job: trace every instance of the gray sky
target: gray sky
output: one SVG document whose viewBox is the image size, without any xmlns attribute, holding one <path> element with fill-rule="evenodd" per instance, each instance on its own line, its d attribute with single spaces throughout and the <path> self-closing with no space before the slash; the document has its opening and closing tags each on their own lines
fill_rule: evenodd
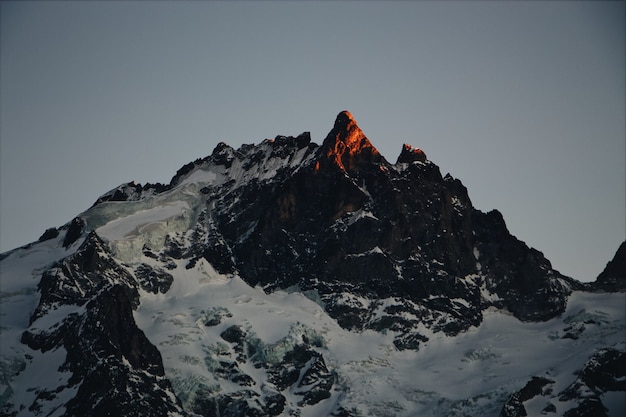
<svg viewBox="0 0 626 417">
<path fill-rule="evenodd" d="M 512 234 L 541 251 L 564 274 L 586 281 L 594 279 L 626 236 L 625 63 L 625 2 L 263 2 L 0 2 L 0 252 L 36 240 L 47 227 L 60 226 L 91 205 L 98 196 L 124 182 L 168 182 L 181 165 L 209 154 L 220 140 L 235 146 L 310 130 L 314 142 L 321 143 L 341 109 L 349 110 L 377 149 L 393 164 L 404 142 L 422 148 L 433 162 L 465 183 L 474 204 L 480 210 L 500 209 Z"/>
</svg>

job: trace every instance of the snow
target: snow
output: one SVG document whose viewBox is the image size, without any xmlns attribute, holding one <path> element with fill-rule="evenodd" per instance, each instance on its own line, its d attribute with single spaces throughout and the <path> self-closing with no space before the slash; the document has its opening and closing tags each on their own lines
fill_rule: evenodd
<svg viewBox="0 0 626 417">
<path fill-rule="evenodd" d="M 206 197 L 198 192 L 198 185 L 189 184 L 175 190 L 137 201 L 125 202 L 108 202 L 102 203 L 81 214 L 86 221 L 89 229 L 95 229 L 97 234 L 109 243 L 114 256 L 124 262 L 129 262 L 139 257 L 144 246 L 156 250 L 162 249 L 166 235 L 187 230 L 193 225 L 197 218 L 199 209 L 204 205 L 202 200 Z"/>
<path fill-rule="evenodd" d="M 212 184 L 218 182 L 218 173 L 212 170 L 198 169 L 194 171 L 179 184 L 179 186 L 184 186 L 190 184 Z M 222 178 L 224 174 L 220 173 L 219 177 Z"/>
<path fill-rule="evenodd" d="M 61 246 L 65 233 L 61 233 L 57 238 L 32 244 L 29 248 L 19 248 L 11 253 L 0 263 L 0 399 L 8 397 L 13 392 L 11 401 L 17 404 L 30 401 L 27 405 L 32 402 L 34 394 L 25 393 L 26 384 L 35 384 L 42 387 L 52 387 L 53 382 L 46 380 L 58 376 L 53 366 L 56 356 L 50 355 L 42 359 L 20 342 L 23 331 L 28 328 L 31 314 L 35 309 L 39 301 L 37 286 L 44 270 L 50 267 L 59 258 L 70 255 L 77 246 L 66 249 Z M 27 355 L 33 356 L 33 360 L 27 360 Z M 18 370 L 22 371 L 16 376 Z"/>
<path fill-rule="evenodd" d="M 297 292 L 277 292 L 267 295 L 259 288 L 252 288 L 236 276 L 229 277 L 220 275 L 205 265 L 191 270 L 176 269 L 174 287 L 166 294 L 143 294 L 141 305 L 134 315 L 138 324 L 161 350 L 168 375 L 174 378 L 187 378 L 219 386 L 223 392 L 241 388 L 216 377 L 205 367 L 196 365 L 204 362 L 207 351 L 228 348 L 219 335 L 232 324 L 239 324 L 260 341 L 267 359 L 289 349 L 289 340 L 302 329 L 311 329 L 325 341 L 319 349 L 329 367 L 338 373 L 338 386 L 350 387 L 342 399 L 342 406 L 362 411 L 364 415 L 435 416 L 454 415 L 462 410 L 476 415 L 497 416 L 510 393 L 523 387 L 531 377 L 544 375 L 547 370 L 559 383 L 554 390 L 561 390 L 576 379 L 574 371 L 581 368 L 595 350 L 607 346 L 624 346 L 625 318 L 623 312 L 624 294 L 573 293 L 567 310 L 562 316 L 543 323 L 523 323 L 512 316 L 493 309 L 486 311 L 484 321 L 481 325 L 455 337 L 423 331 L 429 338 L 418 351 L 397 351 L 393 345 L 393 331 L 384 334 L 368 330 L 360 333 L 347 331 L 339 327 L 318 304 Z M 604 319 L 596 325 L 588 324 L 578 341 L 561 337 L 569 322 L 589 319 L 589 313 Z M 201 311 L 209 307 L 223 309 L 232 315 L 213 327 L 204 326 L 198 321 Z M 333 397 L 313 407 L 305 407 L 302 416 L 313 415 L 335 403 L 338 399 Z M 348 304 L 368 305 L 369 300 L 347 294 L 343 301 Z M 249 365 L 243 370 L 254 378 L 263 379 L 263 371 Z M 386 305 L 396 302 L 390 299 L 382 303 Z M 257 385 L 250 388 L 261 393 Z M 611 396 L 607 396 L 611 402 L 617 401 Z"/>
<path fill-rule="evenodd" d="M 233 189 L 254 180 L 264 181 L 273 180 L 280 169 L 289 167 L 295 172 L 309 160 L 313 155 L 307 146 L 282 158 L 275 156 L 272 151 L 274 146 L 273 141 L 267 140 L 256 147 L 249 147 L 243 146 L 239 149 L 230 162 L 229 168 L 214 165 L 197 167 L 177 184 L 177 188 L 189 185 L 204 185 L 219 186 L 231 181 Z M 258 162 L 250 166 L 249 161 L 252 152 L 258 152 L 262 154 L 262 158 L 258 159 Z"/>
<path fill-rule="evenodd" d="M 70 388 L 66 387 L 71 376 L 71 372 L 59 372 L 59 368 L 64 363 L 67 353 L 62 347 L 49 351 L 44 354 L 38 351 L 34 351 L 24 346 L 23 351 L 28 355 L 24 370 L 17 375 L 11 382 L 13 389 L 13 394 L 10 399 L 18 412 L 16 417 L 32 416 L 32 411 L 28 409 L 36 400 L 43 408 L 48 416 L 63 416 L 65 409 L 65 404 L 76 395 L 80 384 L 74 386 Z M 49 395 L 38 398 L 38 394 L 48 391 Z"/>
<path fill-rule="evenodd" d="M 452 196 L 451 199 L 451 203 L 453 206 L 458 212 L 462 212 L 465 207 L 464 205 L 461 201 L 457 196 Z"/>
<path fill-rule="evenodd" d="M 140 210 L 130 215 L 112 220 L 96 230 L 99 236 L 110 241 L 124 240 L 128 238 L 138 236 L 146 232 L 149 227 L 171 220 L 178 216 L 184 216 L 186 210 L 189 210 L 189 205 L 183 201 L 178 201 L 144 210 Z"/>
<path fill-rule="evenodd" d="M 365 218 L 369 218 L 374 220 L 378 220 L 378 219 L 374 214 L 367 210 L 361 208 L 361 209 L 358 210 L 354 212 L 349 213 L 350 217 L 347 224 L 348 227 L 353 225 L 355 223 Z"/>
<path fill-rule="evenodd" d="M 384 253 L 382 249 L 379 248 L 381 247 L 376 246 L 375 247 L 367 251 L 359 253 L 353 254 L 348 254 L 347 253 L 346 258 L 355 258 L 369 256 L 376 254 L 379 255 L 384 255 Z"/>
</svg>

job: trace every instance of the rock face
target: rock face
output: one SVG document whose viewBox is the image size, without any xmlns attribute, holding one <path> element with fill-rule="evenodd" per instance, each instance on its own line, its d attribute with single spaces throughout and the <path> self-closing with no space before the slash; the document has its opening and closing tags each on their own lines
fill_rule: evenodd
<svg viewBox="0 0 626 417">
<path fill-rule="evenodd" d="M 66 234 L 64 238 L 63 245 L 66 249 L 80 238 L 84 230 L 85 224 L 85 220 L 79 217 L 75 217 L 70 223 Z"/>
<path fill-rule="evenodd" d="M 65 405 L 65 416 L 133 415 L 138 416 L 171 415 L 183 412 L 180 404 L 176 401 L 169 382 L 165 377 L 160 354 L 156 347 L 149 342 L 142 331 L 136 325 L 131 311 L 139 305 L 136 280 L 109 256 L 103 242 L 92 231 L 76 253 L 55 264 L 43 273 L 39 288 L 41 295 L 39 303 L 31 317 L 30 328 L 22 334 L 22 342 L 35 351 L 45 352 L 65 349 L 67 354 L 59 370 L 69 372 L 71 376 L 52 391 L 40 391 L 28 410 L 35 414 L 46 409 L 48 404 L 70 392 L 73 396 Z M 57 322 L 51 327 L 40 327 L 41 320 Z"/>
<path fill-rule="evenodd" d="M 404 143 L 401 153 L 398 158 L 396 164 L 410 164 L 414 162 L 426 162 L 427 158 L 425 153 L 421 149 L 412 147 L 413 146 Z"/>
<path fill-rule="evenodd" d="M 406 358 L 420 351 L 431 338 L 449 338 L 480 327 L 488 310 L 505 312 L 524 322 L 543 322 L 563 314 L 571 292 L 586 287 L 554 270 L 542 254 L 509 234 L 501 213 L 476 211 L 462 183 L 448 174 L 444 176 L 423 151 L 405 144 L 395 165 L 388 162 L 371 143 L 348 111 L 341 112 L 321 146 L 311 142 L 308 132 L 292 138 L 283 136 L 235 149 L 221 142 L 210 155 L 183 166 L 167 185 L 125 183 L 101 196 L 92 207 L 64 226 L 47 230 L 37 243 L 0 257 L 9 266 L 3 276 L 14 288 L 0 294 L 17 305 L 15 316 L 29 311 L 22 324 L 11 316 L 9 329 L 21 329 L 0 363 L 0 411 L 1 415 L 263 416 L 308 414 L 363 415 L 355 406 L 343 407 L 353 381 L 340 374 L 338 368 L 359 369 L 352 377 L 359 380 L 360 367 L 387 367 L 387 361 L 370 357 L 357 363 L 330 355 L 329 343 L 346 356 L 340 343 L 325 336 L 332 330 L 389 340 L 385 349 Z M 613 371 L 623 366 L 623 352 L 614 349 L 594 356 L 579 374 L 579 383 L 553 397 L 551 378 L 537 377 L 509 398 L 501 414 L 507 416 L 525 415 L 530 400 L 542 396 L 577 402 L 580 416 L 587 410 L 602 413 L 601 393 L 623 389 L 623 375 Z M 554 340 L 577 341 L 604 322 L 603 315 L 581 311 Z M 624 289 L 625 244 L 598 279 L 598 287 L 608 291 Z M 55 377 L 14 395 L 14 377 L 35 374 L 39 366 L 48 366 Z M 293 296 L 303 309 L 263 308 L 271 300 L 278 302 Z M 392 415 L 403 407 L 389 401 L 366 415 Z M 214 305 L 202 304 L 213 291 L 223 291 L 235 301 L 212 298 Z M 253 315 L 271 313 L 272 320 L 295 317 L 284 326 Z M 424 397 L 425 392 L 407 390 L 404 398 Z M 18 260 L 27 255 L 37 264 L 27 268 Z M 39 281 L 34 289 L 22 283 L 34 277 Z M 492 357 L 488 348 L 485 355 L 469 355 L 473 360 Z M 259 319 L 264 328 L 256 330 L 249 322 Z"/>
<path fill-rule="evenodd" d="M 420 321 L 449 334 L 455 334 L 481 322 L 482 311 L 490 306 L 508 309 L 522 320 L 546 320 L 563 312 L 573 282 L 552 269 L 544 256 L 510 235 L 499 212 L 483 213 L 473 208 L 465 188 L 460 181 L 448 175 L 443 177 L 436 166 L 419 150 L 404 146 L 398 164 L 389 164 L 372 145 L 349 112 L 341 112 L 333 128 L 319 148 L 292 137 L 272 144 L 272 152 L 278 154 L 295 153 L 306 145 L 312 154 L 293 174 L 267 181 L 253 181 L 242 187 L 232 187 L 229 183 L 204 189 L 213 207 L 211 227 L 221 244 L 205 249 L 206 259 L 226 270 L 236 270 L 250 285 L 261 285 L 268 291 L 296 286 L 306 291 L 318 291 L 328 312 L 348 329 L 405 329 L 398 346 L 417 346 L 420 336 L 413 334 L 413 324 Z M 399 299 L 399 305 L 374 316 L 378 300 Z M 366 305 L 349 304 L 345 300 L 355 294 L 371 301 Z M 216 149 L 210 160 L 217 162 L 224 149 Z M 488 300 L 480 296 L 483 289 L 495 295 Z M 451 299 L 463 299 L 464 303 L 454 303 Z"/>
<path fill-rule="evenodd" d="M 626 241 L 621 244 L 613 258 L 607 265 L 597 278 L 596 282 L 594 283 L 596 288 L 607 291 L 626 291 Z"/>
</svg>

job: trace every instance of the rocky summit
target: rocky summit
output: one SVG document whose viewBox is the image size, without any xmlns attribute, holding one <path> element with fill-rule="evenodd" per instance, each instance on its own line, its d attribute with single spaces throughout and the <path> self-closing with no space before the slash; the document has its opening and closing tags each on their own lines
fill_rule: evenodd
<svg viewBox="0 0 626 417">
<path fill-rule="evenodd" d="M 580 283 L 555 271 L 541 252 L 510 235 L 501 212 L 475 210 L 462 181 L 440 171 L 423 150 L 404 144 L 394 165 L 378 152 L 349 112 L 342 111 L 320 146 L 312 142 L 309 132 L 295 137 L 282 136 L 236 149 L 220 142 L 210 155 L 183 166 L 168 184 L 123 184 L 100 196 L 93 205 L 63 226 L 46 230 L 38 241 L 0 255 L 1 278 L 0 414 L 10 416 L 425 416 L 622 415 L 626 408 L 623 366 L 626 345 L 624 244 L 595 283 Z"/>
</svg>

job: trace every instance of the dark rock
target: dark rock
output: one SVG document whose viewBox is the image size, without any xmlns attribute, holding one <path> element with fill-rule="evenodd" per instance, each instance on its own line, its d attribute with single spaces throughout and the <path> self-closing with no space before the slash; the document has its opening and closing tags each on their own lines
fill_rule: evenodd
<svg viewBox="0 0 626 417">
<path fill-rule="evenodd" d="M 66 232 L 63 243 L 63 247 L 67 248 L 72 244 L 79 239 L 82 234 L 85 227 L 85 220 L 79 217 L 75 217 L 71 222 Z"/>
<path fill-rule="evenodd" d="M 39 237 L 38 241 L 41 241 L 39 242 L 50 240 L 55 238 L 59 235 L 59 231 L 57 228 L 53 227 L 48 229 Z"/>
<path fill-rule="evenodd" d="M 563 417 L 608 417 L 607 410 L 604 406 L 599 398 L 586 398 L 579 403 L 576 407 L 566 411 L 563 415 Z"/>
<path fill-rule="evenodd" d="M 212 218 L 204 211 L 200 214 L 199 221 L 206 226 L 206 232 L 199 231 L 195 231 L 193 239 L 200 243 L 196 252 L 198 257 L 202 257 L 208 261 L 214 268 L 218 272 L 222 274 L 233 274 L 236 270 L 233 255 L 230 247 L 223 237 L 219 229 Z"/>
<path fill-rule="evenodd" d="M 626 392 L 626 352 L 610 348 L 606 348 L 598 351 L 586 364 L 579 374 L 579 378 L 589 387 L 594 390 L 602 392 L 611 391 L 622 391 Z"/>
<path fill-rule="evenodd" d="M 297 394 L 303 394 L 303 398 L 298 405 L 314 405 L 331 396 L 330 392 L 335 382 L 335 376 L 327 368 L 322 355 L 313 351 L 312 356 L 312 360 L 308 362 L 309 366 L 304 372 L 295 392 Z"/>
<path fill-rule="evenodd" d="M 171 188 L 169 186 L 159 183 L 152 184 L 147 182 L 145 185 L 138 184 L 133 181 L 121 185 L 99 197 L 92 206 L 93 207 L 105 202 L 114 201 L 112 202 L 136 201 L 151 195 L 161 193 Z"/>
<path fill-rule="evenodd" d="M 527 413 L 523 403 L 543 393 L 545 387 L 555 382 L 556 381 L 541 377 L 532 377 L 530 381 L 519 391 L 510 396 L 508 400 L 503 407 L 500 416 L 503 417 L 522 417 L 527 416 Z"/>
<path fill-rule="evenodd" d="M 216 308 L 211 308 L 206 311 L 202 311 L 204 319 L 204 325 L 209 327 L 216 326 L 220 324 L 224 318 L 229 318 L 233 315 L 226 309 L 222 307 L 218 307 Z"/>
<path fill-rule="evenodd" d="M 247 340 L 248 334 L 238 325 L 233 325 L 222 332 L 220 335 L 224 340 L 234 345 L 234 349 L 237 354 L 237 360 L 242 363 L 245 362 L 248 356 L 251 356 L 249 351 L 251 347 Z"/>
<path fill-rule="evenodd" d="M 134 278 L 114 261 L 95 232 L 91 232 L 76 252 L 55 264 L 43 274 L 39 287 L 41 294 L 39 304 L 31 318 L 32 327 L 22 334 L 22 342 L 32 349 L 44 352 L 63 346 L 68 353 L 59 371 L 68 371 L 72 373 L 66 385 L 59 386 L 54 393 L 41 392 L 29 410 L 36 413 L 46 401 L 68 389 L 73 394 L 65 405 L 65 416 L 94 416 L 117 415 L 150 416 L 184 412 L 173 395 L 171 385 L 165 377 L 161 356 L 157 348 L 151 344 L 135 323 L 132 310 L 138 305 L 138 295 Z M 38 327 L 35 322 L 60 305 L 85 307 L 72 310 L 55 325 L 46 330 Z"/>
<path fill-rule="evenodd" d="M 269 382 L 279 391 L 283 391 L 291 387 L 294 393 L 303 397 L 298 404 L 300 406 L 313 405 L 331 396 L 330 392 L 335 382 L 335 376 L 333 372 L 329 371 L 321 354 L 304 344 L 294 346 L 293 350 L 286 353 L 283 359 L 280 363 L 269 366 L 267 373 Z"/>
<path fill-rule="evenodd" d="M 183 243 L 179 241 L 174 237 L 168 234 L 165 239 L 164 248 L 162 252 L 162 258 L 168 258 L 179 259 L 183 258 L 184 250 L 185 252 L 185 247 Z"/>
<path fill-rule="evenodd" d="M 429 340 L 427 337 L 416 332 L 406 333 L 400 336 L 395 338 L 393 342 L 394 346 L 399 350 L 408 350 L 406 349 L 414 350 L 418 350 L 421 343 L 425 342 Z"/>
<path fill-rule="evenodd" d="M 609 261 L 604 270 L 599 275 L 594 283 L 594 288 L 606 291 L 616 292 L 617 291 L 626 291 L 626 240 L 620 246 L 611 261 Z"/>
<path fill-rule="evenodd" d="M 296 345 L 292 351 L 288 352 L 280 363 L 268 369 L 268 379 L 280 392 L 297 383 L 300 377 L 301 371 L 306 365 L 309 360 L 313 357 L 314 352 L 304 345 Z"/>
<path fill-rule="evenodd" d="M 244 341 L 247 334 L 239 325 L 233 325 L 225 330 L 219 335 L 228 342 L 232 343 L 243 344 Z"/>
<path fill-rule="evenodd" d="M 226 379 L 235 383 L 241 386 L 252 386 L 256 384 L 252 377 L 248 375 L 241 370 L 236 362 L 229 362 L 223 361 L 219 364 L 220 366 L 215 369 L 215 374 L 220 377 Z"/>
<path fill-rule="evenodd" d="M 252 391 L 247 390 L 228 395 L 219 395 L 215 397 L 207 397 L 204 403 L 198 403 L 192 411 L 206 417 L 264 417 L 267 415 L 258 399 L 258 394 Z"/>
<path fill-rule="evenodd" d="M 234 149 L 225 143 L 221 141 L 214 149 L 211 155 L 213 162 L 217 165 L 222 165 L 228 168 L 230 167 L 234 158 Z"/>
<path fill-rule="evenodd" d="M 551 403 L 548 403 L 544 408 L 542 411 L 542 414 L 556 413 L 557 409 L 555 405 Z"/>
<path fill-rule="evenodd" d="M 264 398 L 265 402 L 264 411 L 269 415 L 273 416 L 280 415 L 284 411 L 286 403 L 286 398 L 281 394 L 275 391 L 270 391 L 265 393 Z"/>
<path fill-rule="evenodd" d="M 401 153 L 398 158 L 396 164 L 406 163 L 421 162 L 425 162 L 427 159 L 426 154 L 421 149 L 413 147 L 407 144 L 404 144 Z"/>
<path fill-rule="evenodd" d="M 142 289 L 153 294 L 162 293 L 167 293 L 173 282 L 173 276 L 159 267 L 153 266 L 143 263 L 135 267 L 135 275 Z"/>
<path fill-rule="evenodd" d="M 229 379 L 234 382 L 241 386 L 251 386 L 255 385 L 255 383 L 253 379 L 248 375 L 244 373 L 237 373 L 232 375 L 231 375 Z"/>
<path fill-rule="evenodd" d="M 420 161 L 402 166 L 389 164 L 372 145 L 348 112 L 338 114 L 335 125 L 320 147 L 310 143 L 308 134 L 297 138 L 279 136 L 258 146 L 246 145 L 237 150 L 219 144 L 210 158 L 198 161 L 183 170 L 189 172 L 195 166 L 240 159 L 250 172 L 263 172 L 262 162 L 270 158 L 288 160 L 302 148 L 311 153 L 305 165 L 280 169 L 271 179 L 253 180 L 239 186 L 229 183 L 204 189 L 209 203 L 201 216 L 206 231 L 195 232 L 191 248 L 182 240 L 169 236 L 164 254 L 175 259 L 189 259 L 189 268 L 202 256 L 223 274 L 237 273 L 251 286 L 261 285 L 267 292 L 296 285 L 305 291 L 317 291 L 324 302 L 326 311 L 346 329 L 363 330 L 372 318 L 369 307 L 343 304 L 336 294 L 347 292 L 373 301 L 395 297 L 412 302 L 424 309 L 441 313 L 442 319 L 423 317 L 435 330 L 454 335 L 480 323 L 484 309 L 491 306 L 508 309 L 521 320 L 532 321 L 546 320 L 563 313 L 570 290 L 578 288 L 576 282 L 554 271 L 541 252 L 530 248 L 509 234 L 500 212 L 483 213 L 473 208 L 466 189 L 460 181 L 448 175 L 442 177 L 438 167 L 412 148 L 405 147 L 399 161 Z M 401 347 L 418 346 L 414 343 L 398 338 Z M 492 301 L 482 299 L 483 292 L 495 294 Z M 463 299 L 464 303 L 450 303 L 450 299 Z M 402 330 L 410 334 L 410 325 Z"/>
<path fill-rule="evenodd" d="M 110 256 L 104 244 L 95 232 L 91 232 L 75 253 L 63 259 L 44 272 L 38 286 L 41 295 L 39 304 L 31 316 L 31 324 L 56 304 L 83 305 L 104 288 L 115 283 L 123 283 L 128 292 L 134 307 L 138 306 L 139 298 L 135 288 L 136 280 Z"/>
<path fill-rule="evenodd" d="M 561 337 L 565 339 L 567 338 L 575 340 L 578 339 L 585 329 L 585 326 L 581 323 L 574 323 L 573 325 L 569 326 L 564 329 L 565 334 Z"/>
<path fill-rule="evenodd" d="M 209 158 L 205 158 L 201 159 L 199 158 L 185 165 L 178 170 L 170 182 L 169 187 L 172 187 L 176 185 L 181 181 L 183 177 L 190 173 L 197 167 L 207 162 Z M 219 143 L 218 146 L 219 148 Z"/>
</svg>

